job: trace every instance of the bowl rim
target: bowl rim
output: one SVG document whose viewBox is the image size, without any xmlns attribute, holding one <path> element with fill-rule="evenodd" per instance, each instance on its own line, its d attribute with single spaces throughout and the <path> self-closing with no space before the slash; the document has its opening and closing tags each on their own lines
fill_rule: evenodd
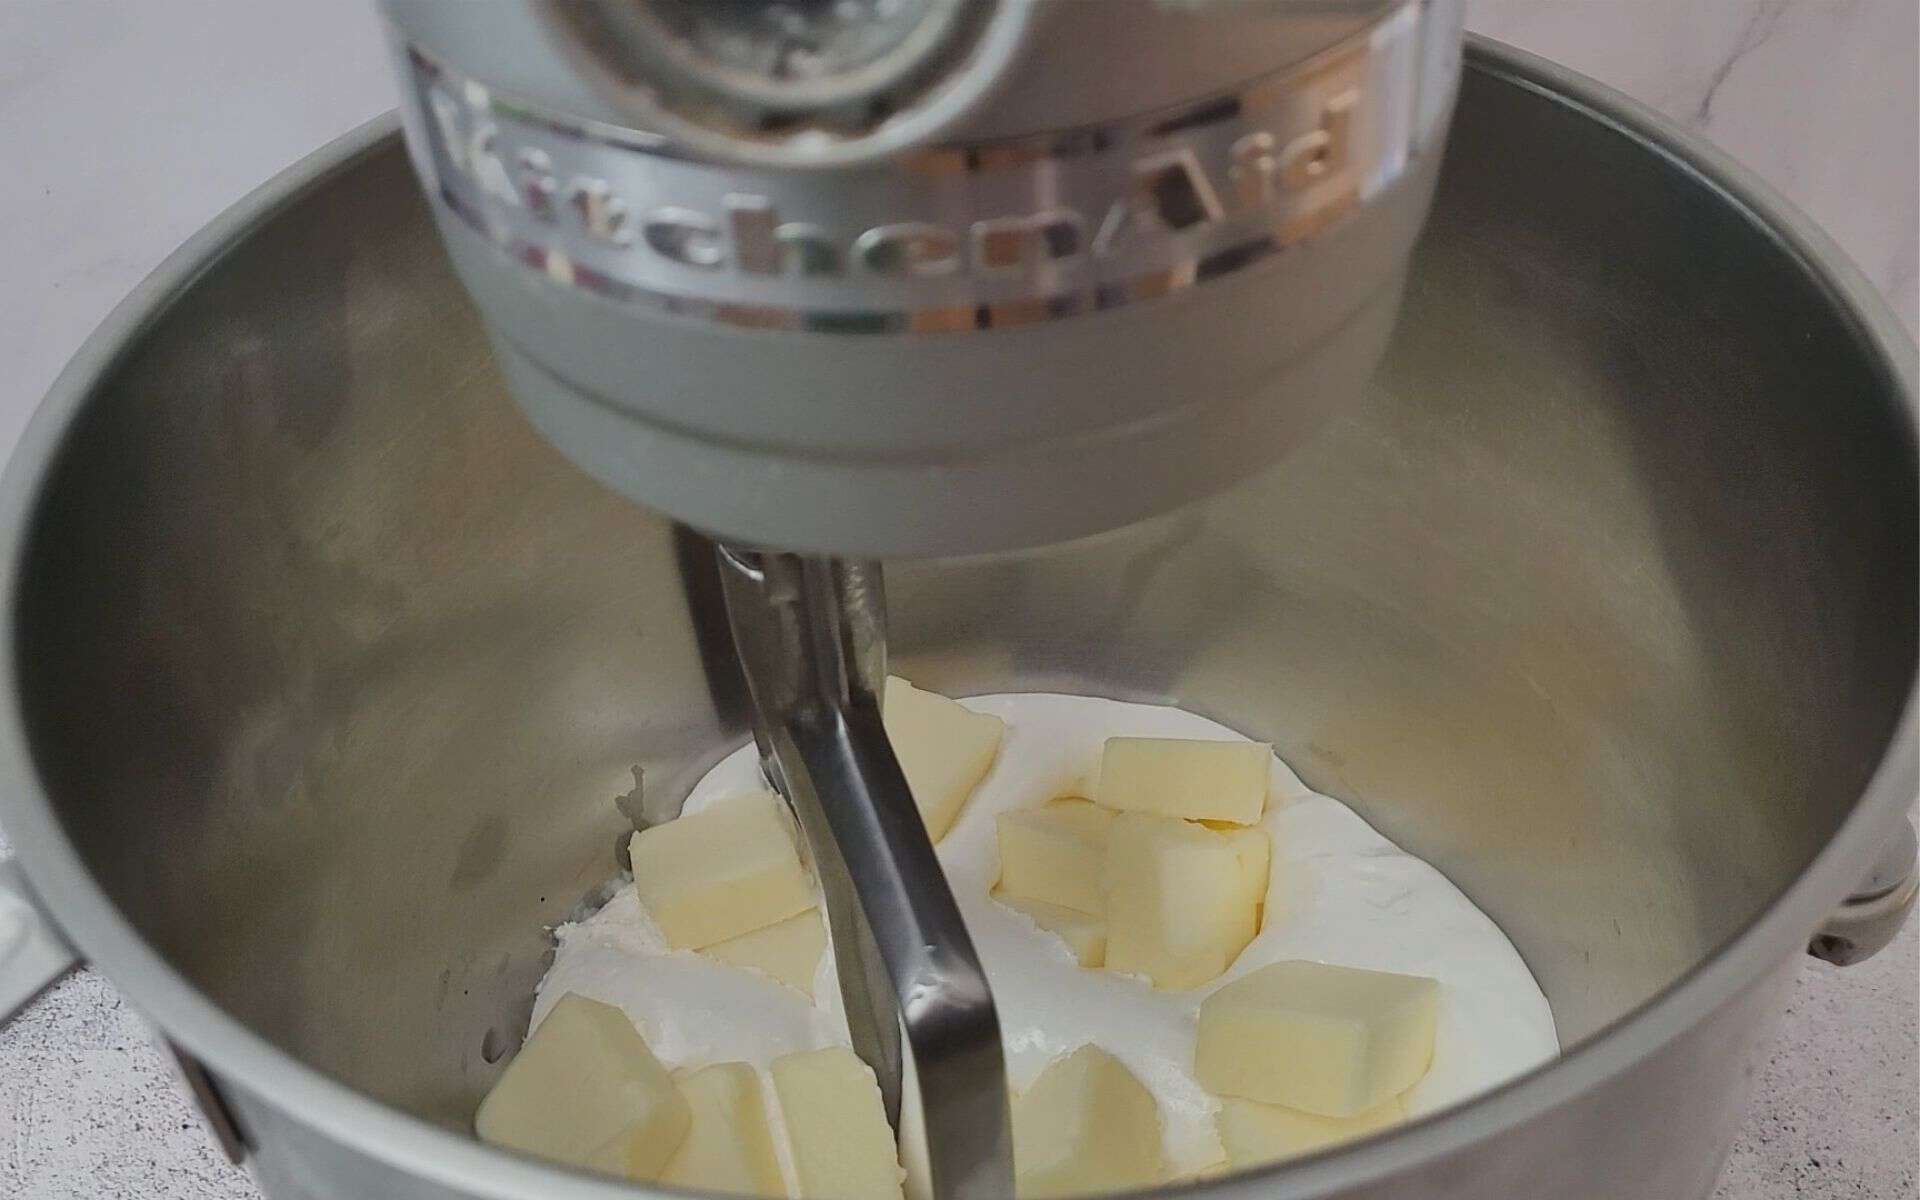
<svg viewBox="0 0 1920 1200">
<path fill-rule="evenodd" d="M 178 973 L 147 943 L 94 881 L 54 814 L 32 763 L 16 686 L 17 614 L 10 603 L 0 637 L 0 670 L 10 685 L 0 689 L 0 814 L 25 876 L 61 930 L 170 1039 L 269 1108 L 390 1169 L 488 1200 L 632 1200 L 632 1186 L 548 1165 L 480 1143 L 367 1096 L 283 1051 L 230 1015 Z M 1920 778 L 1914 687 L 1910 684 L 1898 723 L 1869 783 L 1829 842 L 1756 918 L 1703 962 L 1628 1014 L 1548 1063 L 1462 1104 L 1367 1141 L 1272 1167 L 1197 1183 L 1166 1185 L 1143 1194 L 1247 1197 L 1283 1194 L 1307 1200 L 1400 1175 L 1522 1125 L 1638 1064 L 1733 1000 L 1804 944 L 1806 935 L 1854 886 L 1890 822 L 1909 805 Z M 1468 35 L 1465 67 L 1586 115 L 1675 166 L 1738 210 L 1824 291 L 1898 395 L 1905 441 L 1916 444 L 1915 344 L 1880 295 L 1826 233 L 1766 184 L 1699 138 L 1641 104 L 1579 73 L 1482 36 Z M 232 206 L 169 256 L 90 335 L 39 406 L 0 478 L 0 596 L 16 596 L 22 551 L 41 488 L 71 425 L 96 391 L 204 272 L 299 199 L 392 145 L 400 123 L 391 112 L 355 128 L 283 171 Z"/>
</svg>

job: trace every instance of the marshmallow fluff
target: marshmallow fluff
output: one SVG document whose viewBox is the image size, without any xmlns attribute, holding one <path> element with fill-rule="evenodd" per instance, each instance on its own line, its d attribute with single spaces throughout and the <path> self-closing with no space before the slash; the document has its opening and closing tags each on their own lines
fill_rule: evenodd
<svg viewBox="0 0 1920 1200">
<path fill-rule="evenodd" d="M 936 848 L 994 990 L 1013 1088 L 1024 1091 L 1051 1062 L 1091 1042 L 1121 1062 L 1152 1093 L 1161 1117 L 1169 1177 L 1214 1167 L 1226 1158 L 1214 1123 L 1220 1104 L 1193 1077 L 1198 1010 L 1208 994 L 1260 967 L 1293 958 L 1433 978 L 1441 986 L 1432 1067 L 1403 1098 L 1407 1115 L 1414 1119 L 1485 1091 L 1556 1056 L 1559 1045 L 1547 1000 L 1505 935 L 1437 870 L 1393 845 L 1344 804 L 1309 790 L 1285 764 L 1273 756 L 1267 811 L 1259 824 L 1273 838 L 1272 866 L 1261 931 L 1222 976 L 1190 991 L 1155 991 L 1144 979 L 1078 966 L 1067 944 L 989 894 L 998 877 L 995 815 L 1065 796 L 1093 796 L 1106 738 L 1127 737 L 1247 740 L 1213 721 L 1175 709 L 1055 694 L 1003 694 L 963 700 L 965 707 L 1006 721 L 999 757 Z M 556 956 L 538 991 L 533 1025 L 569 991 L 620 1007 L 634 1020 L 657 1058 L 674 1069 L 743 1060 L 765 1070 L 776 1056 L 848 1042 L 830 946 L 817 969 L 814 1001 L 773 979 L 690 951 L 672 951 L 628 883 L 594 916 L 558 928 Z M 766 789 L 750 743 L 718 764 L 694 789 L 683 811 L 700 811 L 723 799 Z"/>
</svg>

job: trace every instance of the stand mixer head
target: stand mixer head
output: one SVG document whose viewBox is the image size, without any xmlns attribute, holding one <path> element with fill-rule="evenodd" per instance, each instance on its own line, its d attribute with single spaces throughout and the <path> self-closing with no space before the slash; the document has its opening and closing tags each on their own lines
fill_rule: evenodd
<svg viewBox="0 0 1920 1200">
<path fill-rule="evenodd" d="M 671 0 L 387 0 L 411 149 L 458 270 L 484 313 L 513 392 L 536 426 L 580 465 L 624 494 L 728 541 L 857 558 L 960 554 L 1045 544 L 1132 522 L 1214 492 L 1284 456 L 1362 386 L 1384 346 L 1411 244 L 1423 219 L 1458 72 L 1456 0 L 1126 0 L 904 0 L 849 4 Z"/>
<path fill-rule="evenodd" d="M 1425 215 L 1459 71 L 1458 0 L 579 0 L 386 0 L 409 145 L 455 267 L 480 307 L 511 391 L 537 429 L 602 482 L 721 540 L 720 568 L 767 774 L 795 807 L 825 893 L 854 1047 L 875 1070 L 896 1129 L 921 1125 L 933 1195 L 995 1197 L 1013 1193 L 1006 1082 L 991 992 L 880 723 L 886 630 L 878 558 L 1001 551 L 1082 536 L 1158 514 L 1222 489 L 1284 456 L 1362 389 L 1386 344 L 1412 242 Z"/>
</svg>

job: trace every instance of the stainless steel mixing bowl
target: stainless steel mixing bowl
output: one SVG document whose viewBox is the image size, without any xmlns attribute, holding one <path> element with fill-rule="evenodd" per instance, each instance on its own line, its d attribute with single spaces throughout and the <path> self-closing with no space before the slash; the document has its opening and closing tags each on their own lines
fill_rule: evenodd
<svg viewBox="0 0 1920 1200">
<path fill-rule="evenodd" d="M 1750 1062 L 1812 930 L 1866 872 L 1913 791 L 1917 500 L 1912 344 L 1826 241 L 1738 171 L 1622 99 L 1519 55 L 1475 46 L 1439 198 L 1387 365 L 1367 402 L 1277 473 L 1159 522 L 1040 552 L 897 569 L 893 603 L 905 672 L 946 690 L 1055 688 L 1178 703 L 1275 742 L 1304 775 L 1443 868 L 1510 932 L 1552 1000 L 1568 1054 L 1477 1102 L 1347 1150 L 1193 1190 L 1228 1196 L 1687 1200 L 1705 1195 L 1735 1128 Z M 274 1198 L 613 1198 L 630 1192 L 483 1147 L 465 1135 L 471 1111 L 523 1029 L 553 924 L 610 875 L 636 766 L 649 803 L 670 803 L 745 730 L 708 548 L 587 481 L 530 432 L 501 392 L 481 330 L 446 266 L 396 139 L 383 124 L 354 135 L 263 190 L 183 251 L 106 326 L 59 384 L 6 474 L 0 519 L 7 614 L 0 812 L 40 906 L 205 1072 L 194 1079 Z"/>
</svg>

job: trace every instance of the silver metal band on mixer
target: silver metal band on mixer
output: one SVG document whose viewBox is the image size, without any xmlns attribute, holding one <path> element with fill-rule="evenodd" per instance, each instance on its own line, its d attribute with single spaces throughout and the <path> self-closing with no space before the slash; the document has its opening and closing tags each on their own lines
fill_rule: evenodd
<svg viewBox="0 0 1920 1200">
<path fill-rule="evenodd" d="M 417 164 L 439 204 L 526 269 L 609 300 L 740 326 L 841 333 L 954 332 L 1035 323 L 1148 300 L 1251 268 L 1322 231 L 1397 182 L 1436 137 L 1458 69 L 1455 53 L 1430 53 L 1454 27 L 1452 4 L 1408 4 L 1302 62 L 1174 107 L 1103 123 L 1009 138 L 918 147 L 856 171 L 800 171 L 706 161 L 666 137 L 561 114 L 467 76 L 423 46 L 403 41 L 404 98 Z"/>
</svg>

